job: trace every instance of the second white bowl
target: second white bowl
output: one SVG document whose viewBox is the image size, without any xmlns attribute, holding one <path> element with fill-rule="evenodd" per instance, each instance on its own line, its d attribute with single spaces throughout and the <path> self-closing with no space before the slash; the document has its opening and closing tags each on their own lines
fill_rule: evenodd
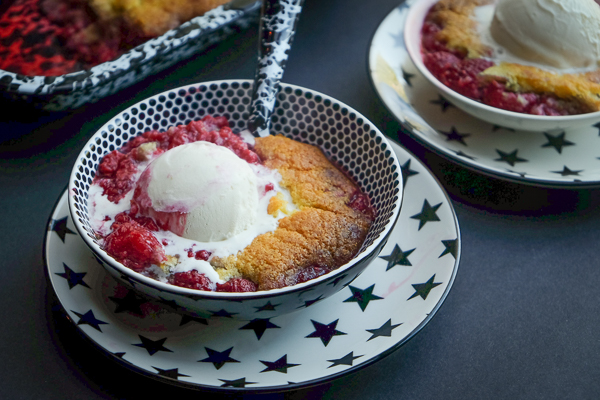
<svg viewBox="0 0 600 400">
<path fill-rule="evenodd" d="M 443 97 L 460 109 L 477 118 L 493 124 L 520 130 L 539 131 L 561 130 L 583 126 L 589 126 L 600 120 L 600 111 L 591 113 L 565 116 L 542 116 L 513 112 L 486 105 L 471 99 L 458 93 L 441 83 L 426 67 L 423 62 L 421 50 L 421 31 L 425 17 L 430 9 L 439 0 L 414 0 L 411 5 L 405 22 L 404 37 L 409 56 L 421 74 L 434 85 Z"/>
</svg>

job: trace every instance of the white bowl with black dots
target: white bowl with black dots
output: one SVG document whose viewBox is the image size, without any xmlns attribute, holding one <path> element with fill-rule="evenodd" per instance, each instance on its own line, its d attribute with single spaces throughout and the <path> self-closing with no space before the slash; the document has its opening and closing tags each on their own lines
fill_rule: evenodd
<svg viewBox="0 0 600 400">
<path fill-rule="evenodd" d="M 104 155 L 123 146 L 128 140 L 149 130 L 166 130 L 172 126 L 185 124 L 208 115 L 227 117 L 234 132 L 245 129 L 252 90 L 252 82 L 248 80 L 225 80 L 188 85 L 159 94 L 142 101 L 119 113 L 96 132 L 82 149 L 73 168 L 69 183 L 69 210 L 78 232 L 103 266 L 113 277 L 142 294 L 171 306 L 182 312 L 205 318 L 220 309 L 240 319 L 254 319 L 256 310 L 269 301 L 278 307 L 273 316 L 292 312 L 304 308 L 337 292 L 352 282 L 381 251 L 398 217 L 403 195 L 403 183 L 400 165 L 390 144 L 383 134 L 361 114 L 344 104 L 324 94 L 296 86 L 283 84 L 277 98 L 271 128 L 271 133 L 280 133 L 298 141 L 318 146 L 328 158 L 353 178 L 370 199 L 378 214 L 360 250 L 350 262 L 329 273 L 309 281 L 292 286 L 273 290 L 243 293 L 206 292 L 169 285 L 139 274 L 119 263 L 101 248 L 89 220 L 87 202 L 89 189 L 100 161 Z"/>
</svg>

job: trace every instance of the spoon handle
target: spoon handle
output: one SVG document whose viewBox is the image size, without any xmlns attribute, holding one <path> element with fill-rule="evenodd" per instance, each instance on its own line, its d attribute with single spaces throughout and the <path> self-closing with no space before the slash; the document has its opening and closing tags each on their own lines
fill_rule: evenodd
<svg viewBox="0 0 600 400">
<path fill-rule="evenodd" d="M 262 5 L 259 32 L 259 48 L 258 65 L 255 76 L 248 128 L 255 137 L 268 136 L 270 121 L 276 100 L 276 96 L 286 63 L 298 20 L 304 0 L 263 0 Z"/>
</svg>

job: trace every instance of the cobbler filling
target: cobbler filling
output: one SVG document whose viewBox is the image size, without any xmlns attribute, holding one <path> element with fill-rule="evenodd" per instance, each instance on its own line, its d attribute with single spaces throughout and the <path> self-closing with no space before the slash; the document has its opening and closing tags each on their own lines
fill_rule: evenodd
<svg viewBox="0 0 600 400">
<path fill-rule="evenodd" d="M 431 19 L 431 11 L 426 17 L 421 31 L 422 37 L 421 41 L 423 60 L 426 67 L 441 83 L 460 94 L 484 104 L 505 110 L 528 114 L 553 116 L 579 114 L 586 112 L 578 103 L 558 98 L 550 94 L 542 94 L 522 92 L 516 92 L 509 90 L 504 82 L 480 75 L 480 73 L 496 64 L 495 62 L 481 58 L 467 58 L 465 54 L 457 50 L 448 48 L 446 44 L 436 39 L 436 35 L 442 28 Z"/>
<path fill-rule="evenodd" d="M 111 203 L 117 203 L 133 190 L 142 170 L 150 160 L 170 149 L 181 145 L 198 141 L 207 141 L 230 149 L 240 158 L 251 164 L 262 164 L 258 155 L 241 137 L 233 133 L 224 117 L 214 117 L 206 116 L 202 120 L 170 128 L 166 132 L 149 131 L 132 139 L 121 148 L 106 155 L 100 163 L 94 182 Z M 159 240 L 154 234 L 162 229 L 161 222 L 140 214 L 140 207 L 134 195 L 130 202 L 130 209 L 119 213 L 114 217 L 109 232 L 101 235 L 105 251 L 128 268 L 152 277 L 154 273 L 151 267 L 170 261 L 164 247 L 170 243 L 168 239 Z M 249 279 L 233 277 L 223 283 L 215 283 L 204 274 L 193 269 L 185 272 L 174 272 L 168 275 L 167 282 L 173 285 L 200 290 L 211 291 L 240 292 L 257 291 L 257 285 Z M 329 266 L 313 265 L 303 269 L 289 279 L 292 284 L 308 281 L 331 271 Z M 355 210 L 369 215 L 375 214 L 368 197 L 358 189 L 351 197 L 348 206 Z M 212 253 L 194 243 L 182 253 L 190 259 L 208 261 Z M 265 185 L 265 193 L 274 190 L 274 185 L 270 183 Z M 110 222 L 111 218 L 107 215 L 103 221 Z"/>
<path fill-rule="evenodd" d="M 97 29 L 99 25 L 83 0 L 16 0 L 0 17 L 0 69 L 19 74 L 31 76 L 57 76 L 89 68 L 114 59 L 119 55 L 148 39 L 121 35 L 116 29 L 106 28 L 100 39 L 90 32 L 92 28 Z"/>
</svg>

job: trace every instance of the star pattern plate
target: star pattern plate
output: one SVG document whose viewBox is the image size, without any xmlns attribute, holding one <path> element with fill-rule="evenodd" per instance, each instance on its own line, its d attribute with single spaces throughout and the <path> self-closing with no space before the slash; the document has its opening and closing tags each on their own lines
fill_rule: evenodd
<svg viewBox="0 0 600 400">
<path fill-rule="evenodd" d="M 593 126 L 546 132 L 517 131 L 490 124 L 470 116 L 452 105 L 418 72 L 408 55 L 403 37 L 405 19 L 408 9 L 415 0 L 408 0 L 392 10 L 379 26 L 372 40 L 369 55 L 369 66 L 371 79 L 377 93 L 391 113 L 401 122 L 414 137 L 434 151 L 456 163 L 497 178 L 545 187 L 600 187 L 600 121 Z"/>
<path fill-rule="evenodd" d="M 229 391 L 267 391 L 291 389 L 329 380 L 375 362 L 399 347 L 424 327 L 438 310 L 453 285 L 460 258 L 460 232 L 452 204 L 438 182 L 420 162 L 396 144 L 392 144 L 402 166 L 405 183 L 404 201 L 399 219 L 379 257 L 360 276 L 334 296 L 291 314 L 270 318 L 261 315 L 279 306 L 268 301 L 256 310 L 257 316 L 254 320 L 238 320 L 222 310 L 213 310 L 210 319 L 192 318 L 169 311 L 168 304 L 149 302 L 120 284 L 107 274 L 78 235 L 69 216 L 66 191 L 58 202 L 49 222 L 45 246 L 45 255 L 49 278 L 63 308 L 78 329 L 101 349 L 130 368 L 172 384 Z"/>
</svg>

